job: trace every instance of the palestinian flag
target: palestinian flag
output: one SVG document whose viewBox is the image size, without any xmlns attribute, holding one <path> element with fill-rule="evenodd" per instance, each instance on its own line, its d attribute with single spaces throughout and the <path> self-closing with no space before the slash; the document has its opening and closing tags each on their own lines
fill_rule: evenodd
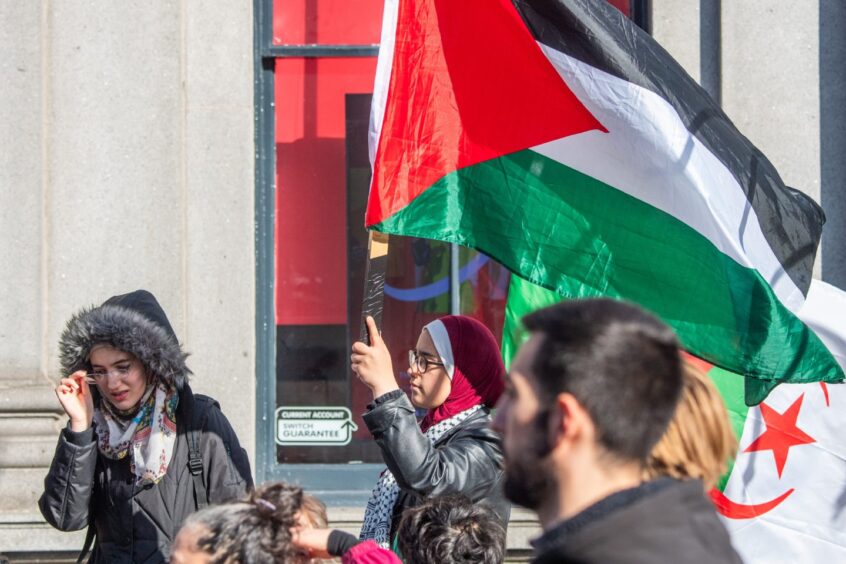
<svg viewBox="0 0 846 564">
<path fill-rule="evenodd" d="M 632 300 L 652 310 L 673 326 L 692 354 L 746 377 L 746 402 L 759 403 L 778 382 L 842 381 L 844 373 L 820 339 L 796 315 L 807 293 L 824 215 L 811 199 L 785 186 L 771 164 L 735 127 L 707 95 L 658 44 L 608 4 L 594 0 L 386 0 L 371 119 L 370 144 L 373 174 L 365 224 L 376 231 L 442 240 L 478 249 L 525 279 L 570 299 L 603 296 Z"/>
</svg>

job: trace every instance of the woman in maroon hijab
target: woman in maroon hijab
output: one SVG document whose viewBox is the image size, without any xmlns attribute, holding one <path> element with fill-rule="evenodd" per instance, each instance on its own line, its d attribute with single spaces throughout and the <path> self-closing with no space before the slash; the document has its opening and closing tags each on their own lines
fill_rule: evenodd
<svg viewBox="0 0 846 564">
<path fill-rule="evenodd" d="M 492 506 L 506 527 L 511 506 L 503 496 L 501 485 L 503 456 L 499 436 L 489 429 L 490 411 L 504 390 L 503 376 L 505 372 L 499 348 L 491 332 L 475 319 L 463 316 L 446 316 L 428 324 L 422 330 L 415 349 L 409 351 L 411 399 L 399 389 L 394 374 L 390 354 L 372 319 L 367 319 L 372 345 L 358 342 L 352 346 L 352 366 L 357 375 L 371 390 L 374 398 L 363 418 L 383 454 L 387 467 L 380 476 L 367 507 L 360 538 L 375 541 L 383 547 L 389 547 L 394 539 L 399 519 L 405 509 L 419 504 L 423 498 L 459 493 L 475 501 L 483 501 Z M 418 424 L 414 406 L 429 410 Z"/>
</svg>

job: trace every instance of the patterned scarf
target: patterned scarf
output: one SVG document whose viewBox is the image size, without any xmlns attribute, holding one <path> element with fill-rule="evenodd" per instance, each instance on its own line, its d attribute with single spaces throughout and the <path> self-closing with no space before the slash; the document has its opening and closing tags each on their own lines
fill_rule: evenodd
<svg viewBox="0 0 846 564">
<path fill-rule="evenodd" d="M 100 407 L 94 411 L 99 451 L 109 459 L 120 460 L 130 455 L 131 472 L 136 476 L 136 484 L 141 485 L 158 483 L 165 474 L 172 456 L 176 439 L 176 419 L 175 414 L 179 397 L 175 389 L 159 380 L 155 385 L 148 386 L 136 412 L 128 418 L 104 399 L 100 402 Z"/>
<path fill-rule="evenodd" d="M 368 502 L 360 535 L 360 540 L 373 540 L 383 548 L 389 549 L 391 520 L 395 504 L 399 495 L 400 489 L 392 473 L 386 468 L 381 474 Z M 428 428 L 425 434 L 432 444 L 436 445 L 444 434 L 465 420 L 481 408 L 481 405 L 476 405 L 448 419 L 443 420 Z"/>
</svg>

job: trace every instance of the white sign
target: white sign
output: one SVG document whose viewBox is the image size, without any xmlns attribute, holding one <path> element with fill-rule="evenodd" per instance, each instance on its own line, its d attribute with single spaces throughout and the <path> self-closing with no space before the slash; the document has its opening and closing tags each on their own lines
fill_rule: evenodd
<svg viewBox="0 0 846 564">
<path fill-rule="evenodd" d="M 276 443 L 280 445 L 327 445 L 342 446 L 347 444 L 351 441 L 352 433 L 358 429 L 357 425 L 353 422 L 350 410 L 345 407 L 325 407 L 297 406 L 295 407 L 280 407 L 275 411 L 276 431 Z"/>
</svg>

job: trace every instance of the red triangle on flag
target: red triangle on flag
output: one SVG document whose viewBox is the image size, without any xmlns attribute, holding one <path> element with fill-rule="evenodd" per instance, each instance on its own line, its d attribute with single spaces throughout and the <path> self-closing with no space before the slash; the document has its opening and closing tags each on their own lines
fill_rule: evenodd
<svg viewBox="0 0 846 564">
<path fill-rule="evenodd" d="M 404 0 L 399 3 L 393 59 L 366 218 L 367 226 L 379 223 L 403 207 L 442 177 L 456 170 L 507 154 L 585 131 L 605 129 L 572 92 L 543 53 L 509 0 Z"/>
</svg>

